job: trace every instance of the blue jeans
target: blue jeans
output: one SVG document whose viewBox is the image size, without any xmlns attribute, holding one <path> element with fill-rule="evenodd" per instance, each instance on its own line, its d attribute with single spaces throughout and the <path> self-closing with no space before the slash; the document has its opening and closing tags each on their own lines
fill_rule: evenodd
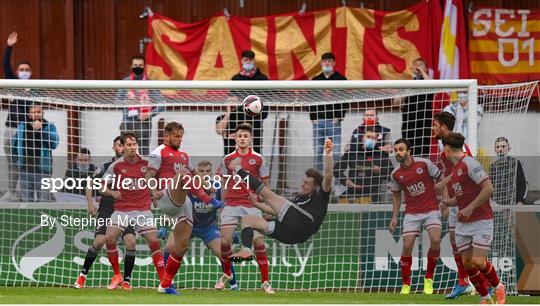
<svg viewBox="0 0 540 306">
<path fill-rule="evenodd" d="M 315 161 L 315 168 L 321 171 L 323 170 L 322 160 L 324 148 L 324 143 L 326 138 L 331 138 L 333 142 L 333 156 L 334 162 L 338 161 L 340 157 L 341 135 L 341 122 L 335 123 L 333 119 L 322 119 L 316 121 L 313 125 L 313 141 Z"/>
<path fill-rule="evenodd" d="M 38 202 L 51 201 L 51 195 L 49 190 L 41 189 L 41 180 L 46 177 L 51 176 L 46 174 L 33 173 L 21 172 L 20 174 L 21 200 L 24 202 L 32 202 L 36 201 L 34 197 L 35 195 Z"/>
</svg>

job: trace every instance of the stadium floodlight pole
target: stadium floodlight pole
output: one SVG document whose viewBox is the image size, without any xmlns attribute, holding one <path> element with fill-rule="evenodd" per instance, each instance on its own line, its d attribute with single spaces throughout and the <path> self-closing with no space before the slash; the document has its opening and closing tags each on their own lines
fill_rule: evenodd
<svg viewBox="0 0 540 306">
<path fill-rule="evenodd" d="M 478 124 L 477 126 L 478 115 L 477 111 L 478 105 L 478 88 L 477 81 L 475 78 L 472 83 L 468 86 L 468 105 L 467 103 L 468 111 L 468 135 L 465 136 L 468 138 L 467 144 L 469 147 L 473 156 L 477 156 L 478 152 Z"/>
<path fill-rule="evenodd" d="M 127 80 L 36 80 L 0 79 L 0 88 L 39 88 L 62 89 L 172 89 L 178 90 L 183 89 L 221 89 L 225 90 L 244 89 L 375 89 L 440 88 L 442 93 L 444 88 L 469 88 L 469 86 L 474 85 L 473 90 L 477 90 L 476 80 L 472 79 L 458 80 L 364 80 L 338 81 L 254 81 L 246 82 L 224 81 L 209 81 L 205 80 L 197 81 L 139 81 L 135 82 Z"/>
</svg>

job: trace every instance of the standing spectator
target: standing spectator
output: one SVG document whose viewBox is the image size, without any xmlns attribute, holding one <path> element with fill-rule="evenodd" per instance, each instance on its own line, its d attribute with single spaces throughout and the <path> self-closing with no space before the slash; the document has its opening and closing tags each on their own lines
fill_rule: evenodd
<svg viewBox="0 0 540 306">
<path fill-rule="evenodd" d="M 263 120 L 267 118 L 268 114 L 268 106 L 264 106 L 261 114 L 254 117 L 247 116 L 244 112 L 241 105 L 235 106 L 228 105 L 225 114 L 218 116 L 216 120 L 216 132 L 223 137 L 224 145 L 224 156 L 230 154 L 236 149 L 235 140 L 235 130 L 237 125 L 245 122 L 251 125 L 253 133 L 253 150 L 262 154 L 262 141 L 263 133 L 262 128 Z M 262 73 L 256 65 L 255 54 L 252 50 L 244 50 L 241 55 L 241 59 L 242 67 L 241 71 L 233 76 L 231 80 L 244 81 L 254 81 L 268 80 L 268 77 Z M 238 104 L 245 98 L 244 93 L 233 91 L 232 96 L 227 99 L 227 103 Z"/>
<path fill-rule="evenodd" d="M 340 183 L 348 188 L 345 194 L 347 198 L 369 197 L 372 203 L 378 201 L 379 188 L 383 182 L 388 176 L 390 164 L 388 153 L 382 150 L 377 142 L 378 136 L 374 126 L 367 126 L 361 144 L 343 155 L 334 168 L 334 176 L 339 179 Z"/>
<path fill-rule="evenodd" d="M 123 110 L 123 119 L 120 128 L 121 133 L 131 132 L 136 134 L 140 142 L 140 154 L 143 156 L 148 156 L 149 152 L 152 127 L 152 118 L 164 110 L 164 107 L 159 107 L 151 106 L 152 103 L 157 103 L 161 102 L 161 96 L 158 90 L 134 89 L 120 91 L 115 102 L 129 104 L 129 106 Z M 134 56 L 131 62 L 131 74 L 123 79 L 126 80 L 131 80 L 135 81 L 148 79 L 145 73 L 145 59 L 141 56 Z"/>
<path fill-rule="evenodd" d="M 20 172 L 21 190 L 23 201 L 28 202 L 34 201 L 34 195 L 40 201 L 47 201 L 51 200 L 49 192 L 41 189 L 41 180 L 46 177 L 50 177 L 52 173 L 52 150 L 57 148 L 59 141 L 58 133 L 54 124 L 44 119 L 42 107 L 37 104 L 33 104 L 29 109 L 27 121 L 19 124 L 14 141 L 13 145 L 15 152 L 18 167 Z"/>
<path fill-rule="evenodd" d="M 240 72 L 232 77 L 232 80 L 268 80 L 268 77 L 262 73 L 256 65 L 255 57 L 255 53 L 250 50 L 244 50 L 241 55 L 242 68 Z"/>
<path fill-rule="evenodd" d="M 25 122 L 28 111 L 28 106 L 31 105 L 31 101 L 20 99 L 8 99 L 8 115 L 5 123 L 4 142 L 4 151 L 7 161 L 8 188 L 1 200 L 3 202 L 11 202 L 19 200 L 16 189 L 19 178 L 19 172 L 12 153 L 13 149 L 12 144 L 18 127 L 21 122 Z M 7 43 L 3 59 L 4 78 L 9 79 L 30 79 L 32 73 L 32 69 L 30 63 L 26 61 L 22 61 L 17 64 L 16 75 L 13 73 L 11 65 L 11 57 L 13 46 L 18 42 L 18 36 L 17 32 L 13 32 L 8 36 Z"/>
<path fill-rule="evenodd" d="M 364 111 L 362 124 L 360 125 L 353 131 L 350 142 L 350 150 L 356 150 L 356 147 L 362 144 L 362 140 L 364 139 L 364 135 L 366 128 L 372 126 L 377 134 L 376 145 L 382 150 L 386 152 L 391 151 L 391 145 L 389 142 L 390 133 L 390 129 L 381 125 L 378 118 L 377 113 L 375 108 L 369 108 Z"/>
<path fill-rule="evenodd" d="M 92 176 L 96 169 L 95 165 L 91 163 L 91 155 L 90 151 L 86 148 L 81 148 L 79 152 L 76 157 L 75 163 L 70 166 L 66 171 L 65 178 L 72 178 L 76 180 L 83 179 Z M 84 189 L 78 189 L 76 188 L 71 190 L 64 190 L 64 192 L 82 195 L 86 195 Z M 97 191 L 94 190 L 94 196 L 97 196 Z"/>
<path fill-rule="evenodd" d="M 434 94 L 420 94 L 418 95 L 394 99 L 394 104 L 401 106 L 402 116 L 402 137 L 410 141 L 413 155 L 419 157 L 428 157 L 430 152 L 431 140 L 431 131 L 433 112 L 433 104 Z M 425 60 L 421 58 L 415 60 L 412 67 L 413 77 L 414 80 L 428 80 L 432 79 L 428 73 L 428 68 Z"/>
<path fill-rule="evenodd" d="M 522 164 L 517 158 L 508 155 L 510 149 L 509 140 L 505 137 L 498 137 L 495 141 L 495 150 L 497 158 L 490 167 L 489 172 L 489 176 L 492 181 L 494 189 L 493 200 L 500 205 L 520 205 L 524 204 L 527 193 L 527 183 Z"/>
<path fill-rule="evenodd" d="M 468 94 L 461 92 L 463 93 L 458 93 L 458 99 L 452 102 L 443 109 L 443 111 L 453 114 L 455 118 L 455 123 L 454 127 L 453 132 L 459 133 L 465 136 L 466 142 L 468 138 Z M 479 128 L 480 124 L 483 114 L 483 106 L 479 104 L 477 106 L 477 128 Z"/>
<path fill-rule="evenodd" d="M 333 150 L 334 160 L 339 159 L 341 144 L 341 122 L 347 111 L 343 104 L 314 105 L 309 107 L 310 116 L 313 126 L 314 154 L 315 156 L 315 167 L 322 172 L 322 156 L 325 139 L 330 138 L 334 142 Z M 322 73 L 314 77 L 312 80 L 347 80 L 345 76 L 334 70 L 336 62 L 335 55 L 329 52 L 323 54 L 321 58 L 321 63 Z"/>
</svg>

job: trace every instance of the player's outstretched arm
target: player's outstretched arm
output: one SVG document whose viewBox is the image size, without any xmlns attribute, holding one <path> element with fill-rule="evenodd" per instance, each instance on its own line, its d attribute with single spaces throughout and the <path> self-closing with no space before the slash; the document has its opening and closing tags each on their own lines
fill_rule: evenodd
<svg viewBox="0 0 540 306">
<path fill-rule="evenodd" d="M 332 187 L 333 175 L 333 164 L 334 164 L 332 151 L 333 153 L 333 145 L 332 140 L 328 139 L 326 139 L 324 147 L 324 157 L 323 174 L 323 178 L 322 187 L 325 192 L 329 192 L 330 191 Z"/>
</svg>

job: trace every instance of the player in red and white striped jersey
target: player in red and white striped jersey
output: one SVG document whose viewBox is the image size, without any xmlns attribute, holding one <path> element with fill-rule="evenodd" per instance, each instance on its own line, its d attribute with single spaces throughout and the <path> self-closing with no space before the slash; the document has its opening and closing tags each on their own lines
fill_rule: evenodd
<svg viewBox="0 0 540 306">
<path fill-rule="evenodd" d="M 141 182 L 145 178 L 148 161 L 137 154 L 138 148 L 138 140 L 136 135 L 132 133 L 124 133 L 121 141 L 124 147 L 124 155 L 111 164 L 104 175 L 105 181 L 114 177 L 112 189 L 106 185 L 103 195 L 115 197 L 114 212 L 111 216 L 111 225 L 106 228 L 106 244 L 107 254 L 115 274 L 108 289 L 115 289 L 121 282 L 123 290 L 131 290 L 130 282 L 131 272 L 133 268 L 135 257 L 131 256 L 131 260 L 125 262 L 126 268 L 123 280 L 119 270 L 118 252 L 116 242 L 119 235 L 131 224 L 137 233 L 144 237 L 152 253 L 152 258 L 160 279 L 163 277 L 164 267 L 163 255 L 158 238 L 153 215 L 151 211 L 151 199 L 149 190 Z"/>
<path fill-rule="evenodd" d="M 459 206 L 458 220 L 455 231 L 458 250 L 462 253 L 462 258 L 470 280 L 482 298 L 481 303 L 493 303 L 485 281 L 494 288 L 497 304 L 505 304 L 505 287 L 499 280 L 496 270 L 487 259 L 493 237 L 493 214 L 490 203 L 490 197 L 493 192 L 493 187 L 481 164 L 473 158 L 468 156 L 463 152 L 464 136 L 458 133 L 451 133 L 443 138 L 444 149 L 447 157 L 454 164 L 449 185 L 455 195 L 450 200 L 443 202 L 443 205 Z"/>
<path fill-rule="evenodd" d="M 190 198 L 186 195 L 189 191 L 206 203 L 210 203 L 214 206 L 221 206 L 221 202 L 217 201 L 207 194 L 201 186 L 195 188 L 192 173 L 194 169 L 186 152 L 179 150 L 184 133 L 184 127 L 178 122 L 169 122 L 164 129 L 164 143 L 156 148 L 150 155 L 145 179 L 149 180 L 156 177 L 158 184 L 155 188 L 149 183 L 152 196 L 163 213 L 169 217 L 177 219 L 178 223 L 173 229 L 174 245 L 168 258 L 163 277 L 158 288 L 158 293 L 178 294 L 171 286 L 173 279 L 180 267 L 183 257 L 187 251 L 191 237 L 193 224 L 192 204 Z"/>
<path fill-rule="evenodd" d="M 411 279 L 412 253 L 416 238 L 425 226 L 430 239 L 430 247 L 427 254 L 428 261 L 424 284 L 424 294 L 433 294 L 433 278 L 436 265 L 440 255 L 441 223 L 439 203 L 435 189 L 435 181 L 441 178 L 442 174 L 435 164 L 428 159 L 420 158 L 411 156 L 410 144 L 408 140 L 401 138 L 394 143 L 394 153 L 399 165 L 392 171 L 390 179 L 390 186 L 393 193 L 393 215 L 389 227 L 390 231 L 394 232 L 397 226 L 397 220 L 401 203 L 402 190 L 405 194 L 405 213 L 402 232 L 403 238 L 403 248 L 400 262 L 402 274 L 402 287 L 401 294 L 410 294 Z"/>
<path fill-rule="evenodd" d="M 452 132 L 455 124 L 455 117 L 451 113 L 445 112 L 440 112 L 434 116 L 433 123 L 433 131 L 434 135 L 440 142 L 439 147 L 440 155 L 439 153 L 438 166 L 443 172 L 443 178 L 436 186 L 437 191 L 442 195 L 443 201 L 448 200 L 452 195 L 451 189 L 447 187 L 454 165 L 446 156 L 441 140 Z M 472 292 L 472 287 L 468 281 L 467 273 L 463 265 L 461 254 L 458 250 L 455 241 L 455 226 L 457 222 L 457 207 L 452 207 L 443 211 L 443 218 L 448 216 L 449 236 L 457 268 L 458 281 L 453 290 L 446 298 L 451 299 L 457 298 L 461 295 Z M 463 149 L 466 155 L 473 156 L 468 146 L 464 144 Z"/>
<path fill-rule="evenodd" d="M 233 253 L 231 248 L 233 235 L 242 218 L 247 215 L 262 217 L 261 210 L 251 204 L 249 187 L 242 181 L 238 182 L 240 178 L 229 171 L 228 167 L 232 160 L 241 159 L 241 166 L 253 176 L 260 180 L 268 187 L 269 181 L 269 170 L 265 158 L 257 152 L 253 151 L 251 146 L 252 140 L 252 126 L 246 123 L 242 123 L 237 126 L 235 132 L 236 150 L 223 158 L 222 167 L 221 165 L 223 180 L 222 198 L 225 202 L 225 206 L 221 214 L 221 232 L 222 240 L 221 249 L 223 258 L 229 258 Z M 257 232 L 253 240 L 256 260 L 261 273 L 261 281 L 263 290 L 267 293 L 275 293 L 269 282 L 268 273 L 268 262 L 264 240 L 263 236 Z M 230 280 L 230 275 L 225 274 L 222 281 L 226 282 Z"/>
</svg>

